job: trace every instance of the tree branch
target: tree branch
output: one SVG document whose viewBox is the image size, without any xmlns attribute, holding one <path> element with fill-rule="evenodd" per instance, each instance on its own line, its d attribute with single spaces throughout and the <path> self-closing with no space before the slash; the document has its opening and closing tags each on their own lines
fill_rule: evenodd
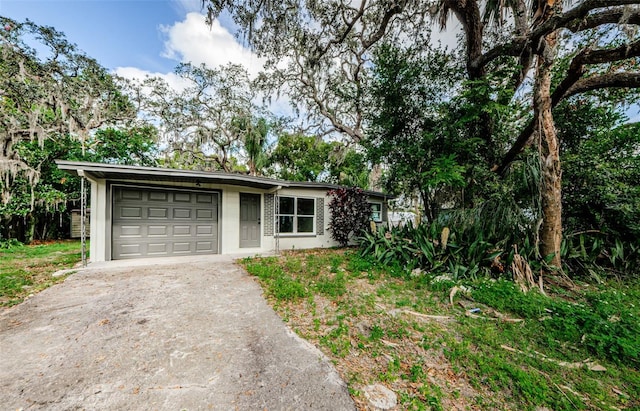
<svg viewBox="0 0 640 411">
<path fill-rule="evenodd" d="M 340 121 L 332 110 L 327 105 L 326 99 L 319 96 L 318 91 L 312 80 L 305 76 L 305 71 L 302 64 L 299 59 L 295 62 L 300 70 L 300 76 L 297 80 L 307 89 L 307 97 L 311 99 L 321 114 L 330 122 L 334 129 L 351 137 L 357 142 L 363 141 L 364 137 L 362 131 L 348 126 Z"/>
<path fill-rule="evenodd" d="M 610 9 L 589 16 L 590 12 L 598 8 L 636 4 L 638 0 L 614 0 L 610 1 L 600 0 L 587 0 L 578 6 L 560 15 L 552 17 L 525 37 L 518 37 L 510 42 L 496 46 L 472 61 L 469 65 L 476 70 L 485 66 L 497 58 L 503 56 L 519 56 L 526 53 L 526 49 L 538 44 L 539 39 L 553 31 L 561 28 L 565 28 L 575 33 L 581 31 L 598 27 L 605 24 L 614 24 L 618 23 L 640 25 L 640 12 L 636 11 L 628 15 L 622 8 Z"/>
<path fill-rule="evenodd" d="M 578 81 L 564 94 L 563 99 L 571 96 L 589 91 L 606 88 L 640 88 L 640 72 L 630 73 L 609 73 L 598 76 L 589 77 L 581 79 Z"/>
<path fill-rule="evenodd" d="M 594 10 L 599 8 L 612 7 L 637 4 L 637 0 L 586 0 L 574 8 L 560 15 L 554 16 L 549 19 L 538 27 L 532 32 L 531 38 L 535 40 L 540 38 L 560 28 L 566 28 L 572 21 L 584 19 Z"/>
<path fill-rule="evenodd" d="M 565 98 L 585 92 L 605 88 L 640 88 L 640 73 L 608 73 L 582 78 L 586 71 L 585 65 L 609 63 L 635 57 L 640 56 L 640 40 L 611 49 L 585 50 L 575 56 L 571 63 L 567 74 L 552 94 L 552 108 Z M 502 175 L 508 167 L 523 150 L 531 144 L 533 133 L 535 129 L 534 119 L 532 119 L 522 131 L 510 149 L 505 155 L 500 165 L 495 170 Z"/>
<path fill-rule="evenodd" d="M 366 50 L 370 48 L 374 44 L 382 38 L 386 32 L 386 30 L 392 18 L 403 10 L 402 6 L 396 2 L 393 2 L 385 13 L 379 26 L 377 31 L 367 40 L 363 41 L 363 49 Z"/>
<path fill-rule="evenodd" d="M 570 94 L 567 94 L 586 72 L 585 65 L 594 64 L 600 64 L 623 60 L 633 57 L 640 56 L 640 39 L 630 44 L 611 49 L 584 50 L 573 58 L 565 77 L 553 92 L 552 99 L 554 106 L 566 97 L 577 94 L 583 91 L 575 91 Z"/>
<path fill-rule="evenodd" d="M 318 49 L 313 57 L 313 60 L 316 61 L 323 57 L 333 45 L 341 44 L 347 37 L 352 30 L 358 20 L 361 19 L 364 14 L 366 2 L 366 0 L 362 0 L 360 7 L 352 20 L 348 22 L 345 29 L 340 36 L 332 39 L 323 47 Z"/>
<path fill-rule="evenodd" d="M 510 165 L 525 148 L 530 146 L 532 142 L 535 129 L 535 119 L 531 119 L 526 126 L 520 133 L 518 137 L 510 149 L 504 156 L 501 164 L 493 169 L 497 173 L 503 176 Z"/>
<path fill-rule="evenodd" d="M 567 29 L 574 33 L 598 27 L 605 24 L 623 24 L 640 25 L 640 12 L 634 12 L 630 14 L 620 7 L 615 9 L 609 10 L 589 16 L 583 19 L 576 19 L 568 23 L 565 27 Z"/>
<path fill-rule="evenodd" d="M 562 98 L 556 98 L 552 97 L 552 106 L 555 107 L 560 101 L 571 96 L 590 91 L 607 88 L 640 88 L 640 73 L 609 73 L 602 75 L 584 78 L 578 81 L 563 94 Z M 522 151 L 531 145 L 533 141 L 533 134 L 535 130 L 535 120 L 531 119 L 527 125 L 521 132 L 509 151 L 505 154 L 501 163 L 495 170 L 498 174 L 503 175 L 510 165 Z"/>
</svg>

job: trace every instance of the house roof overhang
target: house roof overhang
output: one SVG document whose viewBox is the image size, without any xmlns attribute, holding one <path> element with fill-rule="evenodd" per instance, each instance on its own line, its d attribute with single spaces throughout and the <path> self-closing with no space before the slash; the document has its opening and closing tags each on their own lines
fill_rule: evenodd
<svg viewBox="0 0 640 411">
<path fill-rule="evenodd" d="M 140 181 L 167 182 L 178 182 L 198 184 L 208 183 L 234 185 L 269 190 L 281 188 L 304 188 L 330 190 L 342 187 L 337 185 L 315 182 L 294 182 L 254 176 L 236 173 L 230 173 L 215 171 L 208 171 L 186 170 L 152 167 L 134 166 L 98 163 L 60 160 L 56 160 L 57 168 L 96 180 Z M 368 196 L 383 198 L 395 198 L 380 192 L 364 191 Z"/>
</svg>

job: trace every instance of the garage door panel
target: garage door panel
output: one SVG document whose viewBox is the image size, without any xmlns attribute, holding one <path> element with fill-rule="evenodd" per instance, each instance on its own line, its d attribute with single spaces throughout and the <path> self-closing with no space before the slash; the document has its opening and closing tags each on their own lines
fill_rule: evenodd
<svg viewBox="0 0 640 411">
<path fill-rule="evenodd" d="M 113 193 L 112 246 L 112 258 L 116 259 L 211 253 L 218 252 L 218 209 L 219 193 L 189 192 L 168 189 L 136 188 L 114 186 Z"/>
<path fill-rule="evenodd" d="M 213 225 L 198 225 L 196 228 L 196 235 L 199 236 L 212 236 L 214 233 L 214 229 Z"/>
<path fill-rule="evenodd" d="M 149 243 L 147 249 L 147 254 L 150 255 L 167 255 L 168 253 L 169 245 L 166 243 Z"/>
<path fill-rule="evenodd" d="M 174 254 L 190 254 L 191 252 L 191 242 L 174 242 L 173 245 L 173 250 Z"/>
<path fill-rule="evenodd" d="M 149 201 L 167 201 L 168 199 L 168 192 L 151 191 L 148 193 L 148 197 Z"/>
<path fill-rule="evenodd" d="M 173 218 L 176 219 L 190 219 L 191 217 L 191 209 L 178 208 L 174 208 L 173 211 Z"/>
<path fill-rule="evenodd" d="M 196 197 L 196 201 L 197 203 L 212 204 L 213 202 L 213 198 L 214 196 L 210 194 L 197 194 Z"/>
<path fill-rule="evenodd" d="M 197 209 L 196 212 L 196 219 L 199 220 L 211 220 L 213 217 L 213 209 Z"/>
<path fill-rule="evenodd" d="M 163 225 L 151 225 L 149 226 L 148 227 L 148 235 L 151 237 L 165 237 L 167 236 L 169 231 L 167 226 Z"/>
<path fill-rule="evenodd" d="M 142 208 L 140 207 L 125 207 L 123 206 L 118 209 L 119 213 L 118 214 L 120 218 L 131 219 L 141 219 L 142 217 Z"/>
<path fill-rule="evenodd" d="M 136 244 L 122 244 L 118 245 L 118 254 L 122 257 L 140 257 L 143 255 L 142 250 L 142 244 L 138 243 Z"/>
<path fill-rule="evenodd" d="M 191 226 L 187 225 L 177 225 L 173 226 L 173 236 L 191 236 Z"/>
<path fill-rule="evenodd" d="M 169 214 L 169 212 L 168 208 L 149 207 L 148 210 L 148 218 L 151 219 L 167 219 Z"/>
<path fill-rule="evenodd" d="M 119 227 L 119 236 L 122 237 L 141 237 L 143 234 L 143 230 L 142 226 L 138 225 L 124 225 Z"/>
<path fill-rule="evenodd" d="M 174 193 L 174 201 L 177 202 L 191 202 L 191 194 L 187 193 Z"/>
<path fill-rule="evenodd" d="M 123 189 L 122 188 L 120 197 L 122 200 L 126 200 L 141 201 L 143 193 L 141 191 L 132 189 Z"/>
<path fill-rule="evenodd" d="M 198 252 L 213 251 L 214 243 L 211 241 L 199 241 L 201 242 L 196 242 L 196 251 Z"/>
</svg>

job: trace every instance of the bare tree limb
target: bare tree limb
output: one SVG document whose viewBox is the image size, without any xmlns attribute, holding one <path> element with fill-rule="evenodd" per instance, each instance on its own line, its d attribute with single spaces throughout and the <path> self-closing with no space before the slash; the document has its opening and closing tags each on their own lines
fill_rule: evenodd
<svg viewBox="0 0 640 411">
<path fill-rule="evenodd" d="M 349 22 L 345 22 L 346 26 L 344 30 L 341 35 L 328 41 L 328 43 L 323 47 L 317 50 L 313 55 L 313 59 L 317 61 L 328 52 L 331 47 L 342 43 L 352 31 L 357 21 L 361 19 L 364 14 L 366 4 L 367 0 L 362 0 L 359 8 L 355 16 Z"/>
<path fill-rule="evenodd" d="M 621 6 L 637 4 L 637 0 L 586 0 L 570 10 L 562 14 L 554 16 L 538 27 L 532 32 L 531 37 L 534 40 L 538 39 L 560 28 L 564 28 L 571 22 L 576 20 L 585 19 L 592 11 L 600 8 Z"/>
<path fill-rule="evenodd" d="M 531 119 L 520 133 L 508 152 L 504 155 L 501 164 L 493 170 L 500 175 L 504 175 L 504 174 L 510 165 L 524 149 L 532 145 L 535 128 L 535 123 L 534 119 Z"/>
<path fill-rule="evenodd" d="M 640 88 L 640 72 L 629 73 L 629 72 L 619 73 L 609 73 L 598 76 L 583 78 L 578 81 L 567 91 L 563 97 L 563 99 L 571 96 L 590 91 L 607 88 Z"/>
<path fill-rule="evenodd" d="M 640 24 L 640 11 L 629 13 L 619 7 L 588 15 L 592 11 L 598 8 L 633 4 L 637 4 L 637 0 L 616 0 L 612 1 L 598 0 L 588 0 L 583 3 L 561 15 L 552 17 L 525 37 L 517 37 L 511 42 L 499 45 L 491 49 L 469 63 L 472 68 L 478 70 L 497 58 L 503 56 L 520 56 L 527 53 L 527 48 L 536 47 L 540 38 L 554 30 L 565 28 L 573 32 L 581 31 L 598 27 L 605 24 L 623 23 L 636 25 Z"/>
<path fill-rule="evenodd" d="M 560 102 L 568 97 L 589 91 L 606 88 L 640 88 L 640 73 L 608 73 L 582 78 L 586 72 L 586 65 L 610 63 L 640 56 L 640 39 L 630 44 L 611 49 L 584 50 L 573 58 L 565 77 L 556 88 L 552 95 L 552 106 L 554 107 Z M 522 131 L 510 149 L 505 155 L 496 171 L 502 175 L 519 154 L 532 143 L 532 136 L 535 129 L 532 119 Z"/>
<path fill-rule="evenodd" d="M 372 35 L 369 39 L 365 40 L 362 45 L 364 50 L 368 49 L 385 35 L 388 26 L 392 18 L 403 10 L 402 6 L 396 2 L 392 2 L 385 13 L 378 28 Z"/>
<path fill-rule="evenodd" d="M 567 92 L 572 88 L 575 83 L 579 81 L 586 72 L 586 65 L 593 64 L 600 64 L 623 60 L 640 55 L 640 40 L 627 45 L 623 45 L 612 49 L 600 49 L 594 50 L 588 49 L 584 50 L 573 58 L 568 69 L 567 74 L 553 92 L 552 99 L 554 106 L 564 98 L 568 97 Z M 569 95 L 574 95 L 579 92 L 574 92 Z"/>
<path fill-rule="evenodd" d="M 567 29 L 574 33 L 598 27 L 605 24 L 623 24 L 640 25 L 640 13 L 638 12 L 629 13 L 622 8 L 617 8 L 591 15 L 583 19 L 576 19 L 568 23 L 565 27 Z"/>
<path fill-rule="evenodd" d="M 305 75 L 305 71 L 301 62 L 298 59 L 297 64 L 301 71 L 298 80 L 305 88 L 308 96 L 313 102 L 322 115 L 329 120 L 334 129 L 351 137 L 356 142 L 363 141 L 364 136 L 361 130 L 354 128 L 348 126 L 339 120 L 335 114 L 328 106 L 327 101 L 320 96 L 314 82 Z"/>
</svg>

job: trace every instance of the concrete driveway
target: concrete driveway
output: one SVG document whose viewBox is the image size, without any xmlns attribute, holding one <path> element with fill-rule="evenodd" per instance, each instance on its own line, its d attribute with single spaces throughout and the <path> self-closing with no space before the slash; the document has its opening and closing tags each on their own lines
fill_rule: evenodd
<svg viewBox="0 0 640 411">
<path fill-rule="evenodd" d="M 0 312 L 0 403 L 3 409 L 51 409 L 55 410 L 96 409 L 131 410 L 353 410 L 354 406 L 344 383 L 321 352 L 291 332 L 263 299 L 260 287 L 227 256 L 115 262 L 91 266 L 70 276 L 65 282 L 45 290 L 23 303 Z"/>
</svg>

